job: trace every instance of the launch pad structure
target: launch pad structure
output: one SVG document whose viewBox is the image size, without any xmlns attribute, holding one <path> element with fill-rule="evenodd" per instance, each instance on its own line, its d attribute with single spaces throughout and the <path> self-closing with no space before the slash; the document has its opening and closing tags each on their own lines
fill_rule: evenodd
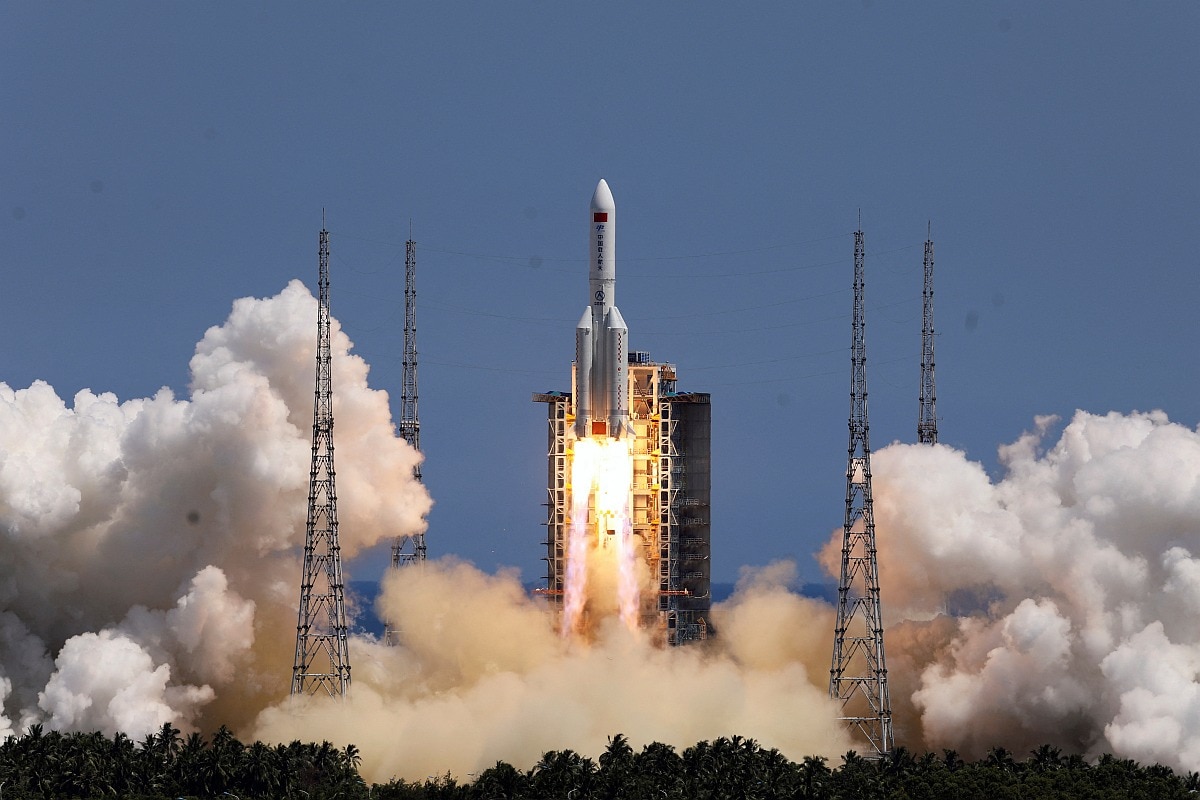
<svg viewBox="0 0 1200 800">
<path fill-rule="evenodd" d="M 659 631 L 663 645 L 675 646 L 707 638 L 711 596 L 710 447 L 711 431 L 710 394 L 678 392 L 675 365 L 653 362 L 647 352 L 633 351 L 628 354 L 628 383 L 633 465 L 631 516 L 633 536 L 655 590 L 641 594 L 640 628 Z M 554 392 L 533 395 L 533 401 L 548 404 L 548 479 L 546 555 L 546 588 L 537 593 L 545 596 L 555 610 L 561 612 L 567 572 L 567 544 L 571 523 L 571 461 L 575 412 L 570 393 Z"/>
</svg>

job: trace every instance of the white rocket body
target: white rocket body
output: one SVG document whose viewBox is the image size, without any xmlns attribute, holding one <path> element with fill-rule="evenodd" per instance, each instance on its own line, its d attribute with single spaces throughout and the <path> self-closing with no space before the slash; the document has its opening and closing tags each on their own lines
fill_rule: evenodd
<svg viewBox="0 0 1200 800">
<path fill-rule="evenodd" d="M 575 433 L 577 437 L 599 436 L 621 439 L 629 430 L 628 365 L 628 329 L 615 303 L 615 203 L 606 181 L 600 180 L 590 204 L 589 261 L 590 306 L 584 313 L 576 329 L 576 362 L 574 394 L 575 414 Z"/>
</svg>

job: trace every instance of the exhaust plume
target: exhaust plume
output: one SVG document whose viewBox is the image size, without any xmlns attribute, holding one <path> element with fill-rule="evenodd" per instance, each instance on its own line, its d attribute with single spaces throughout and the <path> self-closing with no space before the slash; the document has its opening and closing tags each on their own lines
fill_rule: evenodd
<svg viewBox="0 0 1200 800">
<path fill-rule="evenodd" d="M 387 576 L 379 611 L 400 623 L 402 647 L 357 646 L 354 693 L 344 705 L 298 698 L 263 712 L 254 735 L 273 741 L 312 737 L 355 742 L 364 752 L 363 773 L 368 780 L 385 781 L 393 775 L 418 780 L 449 771 L 464 777 L 503 760 L 527 770 L 545 751 L 568 748 L 586 754 L 600 754 L 613 733 L 623 732 L 636 747 L 656 740 L 682 749 L 699 741 L 742 732 L 796 760 L 813 752 L 836 757 L 852 747 L 827 693 L 827 658 L 809 672 L 810 646 L 832 628 L 833 616 L 828 606 L 788 593 L 778 579 L 790 577 L 788 567 L 775 567 L 766 575 L 750 575 L 736 598 L 714 610 L 716 623 L 728 636 L 705 647 L 662 648 L 651 644 L 652 633 L 627 627 L 616 614 L 603 619 L 593 641 L 558 636 L 545 606 L 527 596 L 514 575 L 486 575 L 467 564 L 445 559 Z"/>
</svg>

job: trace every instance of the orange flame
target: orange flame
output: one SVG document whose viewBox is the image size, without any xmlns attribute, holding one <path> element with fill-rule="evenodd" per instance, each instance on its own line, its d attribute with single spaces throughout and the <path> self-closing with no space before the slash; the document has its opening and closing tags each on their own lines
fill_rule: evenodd
<svg viewBox="0 0 1200 800">
<path fill-rule="evenodd" d="M 633 538 L 630 509 L 633 468 L 633 460 L 629 441 L 596 437 L 577 440 L 574 444 L 571 467 L 571 510 L 561 633 L 566 637 L 584 626 L 585 608 L 602 612 L 613 607 L 612 598 L 595 596 L 612 584 L 615 573 L 616 593 L 615 609 L 624 623 L 633 630 L 638 624 L 640 596 L 636 570 L 637 551 Z M 589 572 L 608 579 L 595 582 L 589 581 Z"/>
</svg>

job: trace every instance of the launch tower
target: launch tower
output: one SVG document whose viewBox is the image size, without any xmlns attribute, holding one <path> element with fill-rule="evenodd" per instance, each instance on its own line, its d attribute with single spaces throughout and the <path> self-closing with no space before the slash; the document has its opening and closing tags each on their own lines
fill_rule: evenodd
<svg viewBox="0 0 1200 800">
<path fill-rule="evenodd" d="M 846 499 L 837 614 L 829 691 L 831 697 L 841 702 L 843 721 L 866 737 L 872 749 L 871 755 L 878 757 L 890 752 L 893 746 L 892 720 L 885 659 L 872 496 L 867 404 L 864 285 L 864 237 L 861 229 L 855 232 L 853 322 L 848 461 L 846 475 Z"/>
<path fill-rule="evenodd" d="M 313 437 L 306 533 L 291 694 L 315 694 L 323 690 L 333 697 L 344 697 L 349 691 L 351 670 L 347 646 L 348 634 L 338 535 L 334 459 L 329 302 L 329 254 L 328 231 L 323 227 L 319 235 L 319 293 Z"/>
<path fill-rule="evenodd" d="M 924 252 L 924 274 L 923 305 L 921 380 L 919 417 L 917 429 L 919 444 L 937 444 L 936 398 L 934 372 L 933 272 L 934 268 L 934 249 L 929 226 Z"/>
<path fill-rule="evenodd" d="M 636 351 L 629 354 L 630 423 L 633 440 L 632 528 L 640 559 L 649 577 L 650 592 L 643 592 L 640 613 L 640 627 L 659 629 L 663 643 L 673 646 L 707 638 L 711 598 L 710 447 L 711 429 L 710 394 L 678 392 L 675 365 L 651 361 L 648 353 Z M 548 403 L 548 503 L 546 550 L 546 588 L 540 592 L 560 611 L 566 585 L 568 536 L 572 509 L 570 477 L 573 452 L 570 431 L 575 415 L 572 395 L 560 392 L 533 394 L 533 401 Z"/>
</svg>

